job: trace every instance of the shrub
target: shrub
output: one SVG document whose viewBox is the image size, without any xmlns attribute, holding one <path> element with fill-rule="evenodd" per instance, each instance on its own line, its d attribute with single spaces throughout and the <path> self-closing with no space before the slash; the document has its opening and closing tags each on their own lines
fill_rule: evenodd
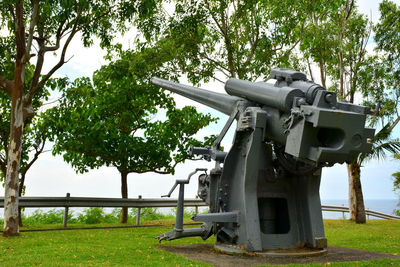
<svg viewBox="0 0 400 267">
<path fill-rule="evenodd" d="M 103 222 L 105 215 L 104 210 L 103 208 L 95 207 L 93 208 L 88 208 L 84 210 L 82 214 L 79 214 L 78 219 L 77 217 L 78 222 L 88 224 L 94 224 Z"/>
<path fill-rule="evenodd" d="M 58 209 L 53 209 L 46 212 L 42 211 L 44 210 L 35 210 L 31 216 L 25 217 L 24 215 L 22 216 L 23 220 L 24 223 L 29 224 L 62 224 L 63 222 L 64 214 L 64 210 Z M 70 216 L 68 217 L 72 219 L 72 213 L 68 215 Z"/>
<path fill-rule="evenodd" d="M 140 217 L 141 221 L 148 221 L 157 220 L 168 219 L 172 218 L 172 216 L 168 214 L 168 215 L 160 213 L 158 209 L 156 208 L 141 208 L 141 210 Z M 132 208 L 130 214 L 129 214 L 131 219 L 134 220 L 136 220 L 136 218 L 138 210 L 137 208 Z"/>
<path fill-rule="evenodd" d="M 106 223 L 116 223 L 120 222 L 121 212 L 122 214 L 122 209 L 120 208 L 114 208 L 111 213 L 106 213 L 104 216 L 103 222 Z"/>
</svg>

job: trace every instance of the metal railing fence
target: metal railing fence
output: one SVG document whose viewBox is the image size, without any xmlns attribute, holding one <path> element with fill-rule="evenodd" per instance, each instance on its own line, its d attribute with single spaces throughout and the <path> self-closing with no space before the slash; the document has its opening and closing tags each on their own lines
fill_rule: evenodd
<svg viewBox="0 0 400 267">
<path fill-rule="evenodd" d="M 122 207 L 137 208 L 138 210 L 136 220 L 136 225 L 140 225 L 140 218 L 141 208 L 151 207 L 160 208 L 176 207 L 177 203 L 177 199 L 163 198 L 150 198 L 144 199 L 140 196 L 135 199 L 131 198 L 127 199 L 119 198 L 104 198 L 82 197 L 70 197 L 70 193 L 67 193 L 66 197 L 19 197 L 19 206 L 29 208 L 48 208 L 61 207 L 65 208 L 64 221 L 63 226 L 67 226 L 68 211 L 70 207 L 111 207 L 118 208 Z M 366 215 L 383 219 L 396 220 L 400 220 L 399 216 L 392 215 L 366 209 Z M 349 207 L 339 206 L 322 205 L 322 211 L 339 212 L 343 214 L 344 219 L 345 213 L 349 213 Z M 197 213 L 200 206 L 209 206 L 200 199 L 186 199 L 183 206 L 190 207 L 195 207 Z M 0 197 L 0 207 L 4 207 L 4 198 Z"/>
</svg>

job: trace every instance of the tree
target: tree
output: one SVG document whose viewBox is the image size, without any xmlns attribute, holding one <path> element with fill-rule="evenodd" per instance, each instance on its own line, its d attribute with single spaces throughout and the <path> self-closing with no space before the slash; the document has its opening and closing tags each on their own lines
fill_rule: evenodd
<svg viewBox="0 0 400 267">
<path fill-rule="evenodd" d="M 315 78 L 312 69 L 312 63 L 318 64 L 320 80 L 323 87 L 327 88 L 327 83 L 326 83 L 328 72 L 328 66 L 336 60 L 336 49 L 339 45 L 339 41 L 337 37 L 337 30 L 333 26 L 332 17 L 336 15 L 342 9 L 345 4 L 345 0 L 336 0 L 334 1 L 329 1 L 322 3 L 325 5 L 319 9 L 310 11 L 306 19 L 305 25 L 300 43 L 299 48 L 303 55 L 303 57 L 307 62 L 308 72 L 312 80 Z"/>
<path fill-rule="evenodd" d="M 400 96 L 400 38 L 399 34 L 400 30 L 400 7 L 391 1 L 385 0 L 380 4 L 380 8 L 381 17 L 374 29 L 376 33 L 375 35 L 375 39 L 377 43 L 376 51 L 384 56 L 380 60 L 381 69 L 383 69 L 385 73 L 385 88 L 389 88 L 393 100 L 387 107 L 392 111 L 391 114 L 385 114 L 392 124 L 392 130 L 396 127 L 400 121 L 400 115 L 398 111 L 400 106 L 399 104 Z"/>
<path fill-rule="evenodd" d="M 11 101 L 10 124 L 10 135 L 7 156 L 7 164 L 5 188 L 4 225 L 3 236 L 18 235 L 19 231 L 17 222 L 18 210 L 18 183 L 24 125 L 27 120 L 33 117 L 35 113 L 32 106 L 34 96 L 40 93 L 53 74 L 69 60 L 66 56 L 67 49 L 72 40 L 80 33 L 84 46 L 92 45 L 94 36 L 100 38 L 102 48 L 109 45 L 116 31 L 122 31 L 126 29 L 125 21 L 134 19 L 134 14 L 141 18 L 151 14 L 157 2 L 152 0 L 130 1 L 117 0 L 83 1 L 72 0 L 62 1 L 51 1 L 41 2 L 37 0 L 30 1 L 16 0 L 5 0 L 0 3 L 0 19 L 2 32 L 7 32 L 15 48 L 15 55 L 9 58 L 7 64 L 14 66 L 12 73 L 0 73 L 0 90 L 7 94 Z M 59 61 L 46 73 L 42 73 L 45 56 L 49 53 L 59 52 Z M 26 73 L 29 63 L 34 61 L 33 66 L 33 76 L 28 80 Z"/>
<path fill-rule="evenodd" d="M 18 189 L 18 196 L 21 196 L 25 191 L 25 179 L 28 171 L 37 160 L 39 156 L 43 151 L 47 136 L 46 128 L 40 127 L 44 118 L 43 116 L 25 120 L 23 135 L 20 168 L 20 173 Z M 7 154 L 9 142 L 10 130 L 10 120 L 11 102 L 9 97 L 2 91 L 0 91 L 0 177 L 0 181 L 4 183 L 4 179 L 7 171 Z M 11 63 L 11 59 L 15 53 L 15 49 L 11 37 L 0 37 L 1 48 L 0 51 L 0 73 L 10 76 L 14 72 L 14 67 Z M 32 107 L 35 113 L 37 112 L 42 105 L 48 98 L 50 91 L 63 86 L 65 79 L 61 78 L 50 78 L 41 92 L 35 95 L 32 102 Z M 32 65 L 28 63 L 25 72 L 26 82 L 25 86 L 28 86 L 27 82 L 32 79 L 34 73 L 34 69 Z M 19 225 L 22 226 L 21 216 L 19 216 Z M 21 209 L 19 208 L 19 215 L 21 214 Z"/>
<path fill-rule="evenodd" d="M 54 153 L 63 154 L 64 160 L 68 162 L 79 172 L 85 172 L 92 168 L 98 168 L 102 166 L 111 166 L 117 168 L 121 176 L 121 191 L 123 199 L 128 197 L 127 179 L 128 173 L 137 173 L 154 172 L 160 174 L 173 173 L 176 165 L 190 157 L 188 153 L 190 145 L 202 145 L 193 137 L 198 130 L 206 126 L 214 120 L 210 116 L 197 113 L 194 107 L 186 107 L 180 110 L 175 108 L 173 99 L 160 89 L 150 84 L 151 76 L 167 77 L 171 70 L 167 67 L 169 58 L 169 51 L 164 52 L 158 49 L 146 48 L 139 52 L 121 52 L 121 58 L 95 72 L 91 81 L 87 78 L 78 79 L 64 92 L 65 96 L 58 107 L 48 111 L 52 118 L 49 124 L 52 133 L 55 138 Z M 128 216 L 128 208 L 123 208 L 121 222 L 126 224 Z"/>
<path fill-rule="evenodd" d="M 20 172 L 20 176 L 18 188 L 18 195 L 19 197 L 23 195 L 25 191 L 25 185 L 26 175 L 28 171 L 31 167 L 38 159 L 40 154 L 44 151 L 44 147 L 47 139 L 47 132 L 45 128 L 39 127 L 43 119 L 38 117 L 27 122 L 24 126 L 24 133 L 22 146 L 22 150 Z M 0 137 L 2 141 L 0 145 L 0 181 L 3 182 L 6 175 L 7 166 L 6 163 L 6 154 L 8 143 L 9 133 L 9 126 L 10 124 L 8 119 L 8 122 L 1 121 L 1 124 L 5 127 L 0 130 Z M 21 213 L 21 209 L 19 206 L 18 213 L 18 217 L 19 225 L 22 226 Z M 0 107 L 1 110 L 5 107 Z"/>
<path fill-rule="evenodd" d="M 239 1 L 201 0 L 203 1 L 176 1 L 174 14 L 161 16 L 166 26 L 156 29 L 161 34 L 155 34 L 155 39 L 163 43 L 169 43 L 176 55 L 175 63 L 181 72 L 185 74 L 192 83 L 207 82 L 211 79 L 224 83 L 225 78 L 234 77 L 254 81 L 258 79 L 268 79 L 270 69 L 274 66 L 288 67 L 293 61 L 293 52 L 299 40 L 303 29 L 304 19 L 308 10 L 315 10 L 321 7 L 319 3 L 314 4 L 297 1 Z"/>
<path fill-rule="evenodd" d="M 390 96 L 386 94 L 387 104 L 383 101 L 379 101 L 379 112 L 382 118 L 386 118 L 391 125 L 391 131 L 397 126 L 400 121 L 400 116 L 399 112 L 400 104 L 400 38 L 399 34 L 400 30 L 400 7 L 391 1 L 385 0 L 380 3 L 379 9 L 381 14 L 380 19 L 374 29 L 376 33 L 375 38 L 377 45 L 377 50 L 382 56 L 380 59 L 380 64 L 385 74 L 385 88 L 389 88 L 391 93 Z M 397 172 L 392 175 L 394 179 L 394 190 L 400 190 L 400 173 Z M 394 156 L 396 159 L 400 159 L 398 151 Z M 397 215 L 400 215 L 400 211 L 397 209 Z"/>
<path fill-rule="evenodd" d="M 360 91 L 360 71 L 367 58 L 367 52 L 366 48 L 369 38 L 371 30 L 371 26 L 369 20 L 364 16 L 357 12 L 357 8 L 353 0 L 344 0 L 342 1 L 332 1 L 330 10 L 319 13 L 319 16 L 313 15 L 307 24 L 303 38 L 300 47 L 305 56 L 310 56 L 318 66 L 320 70 L 322 84 L 326 87 L 337 92 L 339 99 L 348 101 L 353 104 L 355 101 L 356 91 Z M 347 164 L 349 184 L 349 196 L 350 218 L 358 223 L 365 223 L 366 219 L 363 197 L 360 178 L 361 170 L 360 160 L 356 159 L 354 161 Z M 326 85 L 327 76 L 330 80 L 331 86 Z"/>
</svg>

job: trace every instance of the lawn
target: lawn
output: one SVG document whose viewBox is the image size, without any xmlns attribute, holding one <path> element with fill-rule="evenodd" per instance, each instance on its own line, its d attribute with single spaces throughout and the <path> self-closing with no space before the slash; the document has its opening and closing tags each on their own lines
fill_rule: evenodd
<svg viewBox="0 0 400 267">
<path fill-rule="evenodd" d="M 117 229 L 81 230 L 38 232 L 23 232 L 19 237 L 7 238 L 0 237 L 0 248 L 2 252 L 0 259 L 0 266 L 28 266 L 33 265 L 52 266 L 56 265 L 67 266 L 185 266 L 206 266 L 206 264 L 189 260 L 183 257 L 160 250 L 155 247 L 158 243 L 154 237 L 171 229 L 171 226 L 162 226 L 158 227 Z M 395 254 L 400 254 L 400 221 L 371 220 L 365 225 L 356 225 L 347 221 L 335 220 L 325 220 L 326 234 L 330 245 L 348 247 Z M 400 260 L 378 260 L 369 262 L 362 262 L 357 264 L 368 266 L 396 265 L 400 266 Z M 208 242 L 213 244 L 214 238 L 204 241 L 200 238 L 188 238 L 169 242 L 163 244 L 188 244 Z M 351 266 L 355 263 L 347 263 L 346 266 Z M 331 264 L 337 266 L 343 264 Z"/>
</svg>

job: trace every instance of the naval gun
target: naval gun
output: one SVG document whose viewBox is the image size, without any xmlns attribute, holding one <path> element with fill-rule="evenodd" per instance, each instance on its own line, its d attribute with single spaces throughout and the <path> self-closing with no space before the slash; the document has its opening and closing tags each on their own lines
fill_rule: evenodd
<svg viewBox="0 0 400 267">
<path fill-rule="evenodd" d="M 213 234 L 216 238 L 216 248 L 230 252 L 244 252 L 287 251 L 304 248 L 316 251 L 326 251 L 327 243 L 324 232 L 319 191 L 322 167 L 354 160 L 360 153 L 370 151 L 374 129 L 365 127 L 366 117 L 370 112 L 370 108 L 337 100 L 336 94 L 307 79 L 306 74 L 289 69 L 273 69 L 269 77 L 276 80 L 275 84 L 264 82 L 251 82 L 234 78 L 227 80 L 225 87 L 227 94 L 218 93 L 157 78 L 150 80 L 153 84 L 215 109 L 229 116 L 227 121 L 212 147 L 191 147 L 191 154 L 201 156 L 206 160 L 215 160 L 215 167 L 207 173 L 207 169 L 197 169 L 185 180 L 177 180 L 169 195 L 179 185 L 179 193 L 176 222 L 174 229 L 157 237 L 160 241 L 200 235 L 205 240 Z M 203 222 L 200 228 L 183 229 L 183 216 L 184 186 L 197 171 L 205 172 L 198 177 L 198 196 L 210 206 L 207 214 L 194 214 L 191 220 Z M 229 152 L 220 151 L 220 143 L 235 119 L 237 123 L 233 142 Z"/>
</svg>

